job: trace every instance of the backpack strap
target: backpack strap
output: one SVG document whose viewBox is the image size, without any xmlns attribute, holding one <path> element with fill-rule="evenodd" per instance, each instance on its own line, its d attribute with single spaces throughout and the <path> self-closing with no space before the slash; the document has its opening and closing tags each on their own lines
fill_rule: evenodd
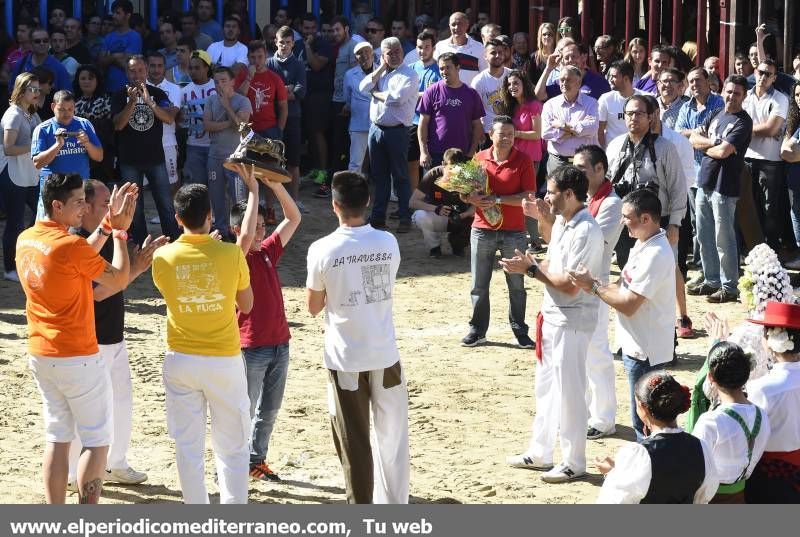
<svg viewBox="0 0 800 537">
<path fill-rule="evenodd" d="M 756 405 L 756 415 L 752 432 L 747 426 L 743 418 L 735 411 L 728 407 L 722 409 L 722 412 L 738 423 L 745 435 L 748 447 L 748 461 L 738 480 L 744 479 L 751 462 L 755 439 L 759 433 L 762 419 L 761 410 Z"/>
</svg>

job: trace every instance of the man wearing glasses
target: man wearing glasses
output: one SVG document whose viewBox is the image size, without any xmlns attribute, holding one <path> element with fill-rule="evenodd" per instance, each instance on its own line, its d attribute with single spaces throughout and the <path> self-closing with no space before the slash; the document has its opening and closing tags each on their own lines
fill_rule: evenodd
<svg viewBox="0 0 800 537">
<path fill-rule="evenodd" d="M 669 51 L 666 47 L 659 46 L 655 46 L 651 51 L 649 63 L 650 70 L 633 86 L 644 92 L 656 95 L 658 91 L 657 82 L 663 69 L 669 66 L 670 62 L 674 59 Z"/>
<path fill-rule="evenodd" d="M 666 68 L 660 73 L 658 81 L 658 95 L 656 98 L 659 104 L 660 116 L 661 121 L 671 129 L 674 129 L 682 105 L 689 100 L 689 97 L 680 93 L 680 84 L 685 80 L 685 76 L 681 71 L 671 68 Z"/>
<path fill-rule="evenodd" d="M 68 73 L 59 60 L 49 54 L 50 40 L 49 34 L 47 30 L 43 28 L 36 28 L 31 32 L 32 52 L 21 60 L 19 62 L 13 76 L 9 80 L 9 94 L 14 86 L 14 81 L 19 74 L 32 71 L 36 66 L 42 66 L 53 72 L 54 76 L 56 90 L 72 90 L 72 82 Z"/>
<path fill-rule="evenodd" d="M 753 123 L 752 140 L 744 156 L 753 180 L 753 191 L 756 208 L 768 245 L 778 252 L 782 243 L 794 247 L 794 237 L 786 233 L 790 228 L 787 219 L 789 213 L 786 178 L 782 161 L 780 157 L 781 136 L 788 112 L 788 98 L 774 87 L 778 70 L 774 61 L 770 59 L 763 59 L 755 70 L 755 86 L 747 93 L 742 106 L 752 119 Z"/>
<path fill-rule="evenodd" d="M 687 199 L 687 185 L 680 159 L 674 145 L 663 137 L 651 132 L 652 115 L 658 112 L 654 104 L 642 95 L 633 95 L 627 99 L 624 110 L 627 133 L 616 138 L 610 142 L 606 151 L 610 158 L 609 173 L 617 193 L 623 196 L 628 192 L 649 184 L 658 185 L 657 192 L 661 207 L 661 226 L 666 232 L 666 237 L 672 248 L 677 262 L 677 248 L 680 226 L 686 211 Z M 628 260 L 629 252 L 636 240 L 623 232 L 616 249 L 618 265 L 623 267 Z"/>
<path fill-rule="evenodd" d="M 364 32 L 368 42 L 373 48 L 373 56 L 376 60 L 376 63 L 379 67 L 381 60 L 381 42 L 385 36 L 385 29 L 382 21 L 378 18 L 369 19 Z"/>
<path fill-rule="evenodd" d="M 610 67 L 613 62 L 621 59 L 617 49 L 617 42 L 611 35 L 601 35 L 595 40 L 594 50 L 601 73 L 606 76 Z"/>
</svg>

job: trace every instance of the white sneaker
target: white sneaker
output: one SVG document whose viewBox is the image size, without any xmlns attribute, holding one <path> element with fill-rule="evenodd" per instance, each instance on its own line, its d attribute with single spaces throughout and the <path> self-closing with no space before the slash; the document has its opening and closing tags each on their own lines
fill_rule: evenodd
<svg viewBox="0 0 800 537">
<path fill-rule="evenodd" d="M 142 472 L 138 472 L 129 467 L 122 469 L 105 470 L 105 474 L 104 478 L 106 482 L 113 482 L 123 484 L 139 484 L 147 480 L 147 474 Z"/>
<path fill-rule="evenodd" d="M 17 271 L 9 271 L 4 273 L 4 279 L 9 281 L 13 281 L 19 283 L 20 281 Z"/>
<path fill-rule="evenodd" d="M 67 486 L 66 489 L 68 492 L 78 493 L 79 491 L 77 483 L 77 480 L 68 480 Z"/>
<path fill-rule="evenodd" d="M 541 478 L 543 482 L 554 484 L 567 482 L 582 477 L 586 472 L 575 472 L 564 463 L 560 463 L 560 464 L 542 475 Z"/>
<path fill-rule="evenodd" d="M 158 215 L 154 215 L 149 221 L 149 223 L 154 224 L 160 224 L 160 218 Z"/>
<path fill-rule="evenodd" d="M 545 471 L 551 470 L 553 467 L 553 463 L 546 463 L 534 457 L 523 454 L 521 455 L 509 456 L 506 460 L 507 464 L 515 468 L 522 468 L 534 470 Z"/>
</svg>

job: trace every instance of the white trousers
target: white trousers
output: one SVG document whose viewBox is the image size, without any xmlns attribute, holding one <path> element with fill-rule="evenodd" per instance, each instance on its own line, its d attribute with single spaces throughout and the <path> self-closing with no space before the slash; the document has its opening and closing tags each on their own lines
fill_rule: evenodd
<svg viewBox="0 0 800 537">
<path fill-rule="evenodd" d="M 535 376 L 535 400 L 536 408 L 528 454 L 546 463 L 552 463 L 556 440 L 560 441 L 562 461 L 578 474 L 586 470 L 586 437 L 587 409 L 585 396 L 586 388 L 586 354 L 591 333 L 553 325 L 545 321 L 542 330 L 542 341 L 537 342 L 542 348 L 542 363 L 537 365 Z"/>
<path fill-rule="evenodd" d="M 348 171 L 353 171 L 361 173 L 368 145 L 368 132 L 353 131 L 349 131 L 350 139 L 350 159 L 348 167 Z"/>
<path fill-rule="evenodd" d="M 205 481 L 205 439 L 207 408 L 211 415 L 211 442 L 214 450 L 221 504 L 247 504 L 249 471 L 249 403 L 244 362 L 241 355 L 226 357 L 191 355 L 168 350 L 163 367 L 163 380 L 166 392 L 166 407 L 167 425 L 170 436 L 175 441 L 177 466 L 184 502 L 188 504 L 209 504 L 209 499 Z"/>
<path fill-rule="evenodd" d="M 334 376 L 329 371 L 328 401 L 335 437 L 341 447 L 339 456 L 345 471 L 345 479 L 351 481 L 348 490 L 361 488 L 361 477 L 365 475 L 360 466 L 366 451 L 370 450 L 373 465 L 372 504 L 407 504 L 409 496 L 410 462 L 408 423 L 408 394 L 404 372 L 400 366 L 400 384 L 385 389 L 384 375 L 386 370 L 377 370 L 365 372 L 344 372 L 336 371 Z M 366 436 L 358 433 L 369 429 L 369 413 L 365 411 L 367 406 L 371 407 L 372 427 L 369 444 L 365 446 L 363 441 Z M 355 496 L 347 499 L 353 503 L 360 503 L 360 491 L 355 491 Z M 332 385 L 333 378 L 338 378 L 338 390 Z M 349 415 L 338 415 L 338 411 Z"/>
<path fill-rule="evenodd" d="M 598 321 L 590 341 L 587 354 L 587 379 L 588 383 L 587 400 L 589 414 L 588 425 L 602 432 L 612 432 L 615 428 L 616 401 L 615 386 L 615 375 L 612 354 L 609 347 L 608 331 L 609 321 L 609 305 L 599 300 Z"/>
<path fill-rule="evenodd" d="M 132 383 L 128 353 L 124 340 L 120 343 L 108 345 L 98 345 L 99 353 L 110 376 L 112 400 L 111 404 L 113 420 L 113 439 L 109 448 L 106 469 L 124 469 L 128 467 L 127 452 L 129 448 L 132 432 Z M 69 481 L 75 481 L 77 474 L 77 466 L 82 448 L 81 441 L 77 438 L 71 442 L 69 458 Z"/>
<path fill-rule="evenodd" d="M 442 240 L 446 235 L 448 220 L 447 216 L 438 215 L 432 211 L 420 210 L 416 210 L 412 216 L 412 222 L 422 231 L 423 237 L 426 247 L 430 249 L 441 246 Z"/>
</svg>

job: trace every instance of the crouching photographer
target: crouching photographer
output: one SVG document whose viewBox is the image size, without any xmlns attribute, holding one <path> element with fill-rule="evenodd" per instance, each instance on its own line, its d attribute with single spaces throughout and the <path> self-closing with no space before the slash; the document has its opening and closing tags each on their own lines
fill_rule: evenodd
<svg viewBox="0 0 800 537">
<path fill-rule="evenodd" d="M 465 162 L 469 160 L 460 149 L 449 149 L 444 154 L 443 165 L 432 168 L 424 176 L 410 198 L 409 207 L 414 210 L 412 221 L 422 232 L 430 257 L 437 258 L 442 256 L 441 243 L 446 233 L 454 256 L 463 256 L 466 247 L 469 243 L 470 231 L 474 214 L 474 207 L 461 201 L 458 195 L 436 186 L 435 181 L 444 175 L 445 166 Z"/>
</svg>

